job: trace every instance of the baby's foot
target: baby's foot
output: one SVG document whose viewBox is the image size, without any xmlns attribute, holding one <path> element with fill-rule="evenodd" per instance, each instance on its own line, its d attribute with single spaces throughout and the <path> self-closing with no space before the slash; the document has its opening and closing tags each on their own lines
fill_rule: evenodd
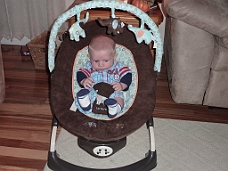
<svg viewBox="0 0 228 171">
<path fill-rule="evenodd" d="M 106 104 L 108 108 L 108 116 L 109 118 L 113 118 L 120 112 L 121 108 L 120 106 L 115 99 L 114 99 L 108 98 L 110 99 L 106 99 L 104 102 L 105 106 Z"/>
<path fill-rule="evenodd" d="M 91 92 L 87 89 L 81 89 L 77 94 L 78 101 L 81 107 L 84 111 L 89 111 L 91 108 L 91 104 L 89 96 L 89 92 Z"/>
</svg>

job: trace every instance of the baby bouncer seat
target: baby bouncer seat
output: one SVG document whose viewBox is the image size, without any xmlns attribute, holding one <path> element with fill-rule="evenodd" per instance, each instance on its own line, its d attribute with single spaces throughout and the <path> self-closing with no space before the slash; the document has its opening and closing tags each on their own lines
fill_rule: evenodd
<svg viewBox="0 0 228 171">
<path fill-rule="evenodd" d="M 153 127 L 154 127 L 152 114 L 155 106 L 156 94 L 156 72 L 160 72 L 160 68 L 163 50 L 159 32 L 157 26 L 148 15 L 136 7 L 131 5 L 113 0 L 93 0 L 77 5 L 58 17 L 53 26 L 50 35 L 48 49 L 48 66 L 51 73 L 50 104 L 53 115 L 52 133 L 47 165 L 50 169 L 58 171 L 70 171 L 74 170 L 81 171 L 96 171 L 100 170 L 121 171 L 148 171 L 157 166 L 157 156 L 155 147 L 154 132 Z M 127 65 L 132 70 L 132 82 L 128 91 L 125 92 L 124 97 L 125 106 L 121 112 L 114 118 L 110 118 L 102 111 L 106 110 L 104 106 L 98 106 L 101 104 L 94 101 L 92 112 L 86 114 L 76 108 L 75 100 L 80 87 L 77 82 L 76 72 L 88 59 L 88 45 L 93 37 L 101 34 L 106 35 L 113 39 L 116 43 L 117 59 Z M 143 159 L 129 165 L 123 167 L 102 169 L 100 168 L 88 168 L 72 164 L 59 157 L 55 149 L 55 141 L 58 124 L 69 132 L 78 137 L 78 145 L 90 155 L 99 158 L 105 158 L 110 156 L 117 152 L 126 145 L 127 137 L 129 134 L 133 133 L 143 125 L 147 124 L 150 140 L 150 148 Z M 77 15 L 77 20 L 64 35 L 64 39 L 57 54 L 55 50 L 56 44 L 56 36 L 61 25 L 70 18 Z M 119 18 L 116 18 L 115 13 L 117 9 L 131 13 L 141 19 L 140 27 L 135 27 L 122 22 Z M 110 18 L 104 20 L 100 19 L 93 21 L 88 21 L 89 17 L 89 10 L 94 8 L 108 8 L 111 12 Z M 97 91 L 107 95 L 110 88 L 103 85 L 93 86 Z M 156 49 L 154 60 L 151 54 L 150 47 L 147 45 L 153 42 Z M 88 10 L 84 18 L 80 15 L 83 10 Z"/>
</svg>

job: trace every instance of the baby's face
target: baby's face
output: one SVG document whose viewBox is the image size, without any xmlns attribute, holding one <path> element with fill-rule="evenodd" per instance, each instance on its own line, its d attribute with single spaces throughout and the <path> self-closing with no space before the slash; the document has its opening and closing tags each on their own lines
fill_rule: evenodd
<svg viewBox="0 0 228 171">
<path fill-rule="evenodd" d="M 113 64 L 116 57 L 115 53 L 113 52 L 112 52 L 105 50 L 95 51 L 95 50 L 91 52 L 90 53 L 90 60 L 92 65 L 94 69 L 98 71 L 102 71 L 107 69 L 111 67 Z"/>
</svg>

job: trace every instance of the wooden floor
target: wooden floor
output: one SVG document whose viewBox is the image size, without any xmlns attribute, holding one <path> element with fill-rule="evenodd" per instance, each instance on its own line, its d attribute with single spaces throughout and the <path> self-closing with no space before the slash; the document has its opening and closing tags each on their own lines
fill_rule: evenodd
<svg viewBox="0 0 228 171">
<path fill-rule="evenodd" d="M 51 123 L 51 114 L 48 99 L 48 74 L 44 71 L 36 71 L 30 57 L 24 57 L 20 56 L 20 46 L 8 46 L 4 45 L 2 48 L 4 67 L 5 71 L 6 91 L 6 95 L 4 103 L 0 104 L 0 171 L 28 171 L 43 170 L 47 157 L 47 152 L 49 148 L 49 143 Z M 213 122 L 228 123 L 228 110 L 217 109 L 209 110 L 206 106 L 196 105 L 187 105 L 174 103 L 170 96 L 167 81 L 165 66 L 163 61 L 162 72 L 158 74 L 157 93 L 157 102 L 154 114 L 153 112 L 154 117 L 180 119 Z"/>
</svg>

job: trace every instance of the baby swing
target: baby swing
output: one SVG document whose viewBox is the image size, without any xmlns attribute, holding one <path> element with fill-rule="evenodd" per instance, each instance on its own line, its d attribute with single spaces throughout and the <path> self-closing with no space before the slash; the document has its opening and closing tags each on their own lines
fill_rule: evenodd
<svg viewBox="0 0 228 171">
<path fill-rule="evenodd" d="M 50 35 L 48 49 L 48 66 L 51 73 L 50 104 L 53 115 L 52 131 L 50 147 L 47 164 L 50 169 L 61 171 L 70 171 L 74 170 L 81 171 L 96 171 L 100 170 L 121 171 L 148 171 L 157 166 L 157 159 L 154 136 L 152 113 L 155 107 L 156 91 L 156 71 L 160 73 L 160 68 L 163 50 L 159 31 L 156 25 L 147 14 L 136 7 L 132 5 L 112 0 L 93 0 L 77 5 L 58 17 L 53 26 Z M 117 59 L 129 66 L 132 71 L 132 83 L 125 95 L 125 106 L 122 111 L 114 118 L 110 118 L 104 113 L 94 110 L 90 113 L 84 114 L 77 109 L 74 102 L 77 93 L 80 88 L 76 80 L 76 72 L 88 59 L 88 44 L 93 37 L 100 34 L 105 34 L 112 38 L 116 43 Z M 71 133 L 78 137 L 78 145 L 92 156 L 100 158 L 108 157 L 115 153 L 126 145 L 126 137 L 141 127 L 146 122 L 150 137 L 150 148 L 144 159 L 134 163 L 123 167 L 106 169 L 86 168 L 72 164 L 60 158 L 55 149 L 55 141 L 58 124 Z M 89 12 L 87 12 L 84 19 L 81 19 L 80 13 L 85 10 L 95 8 L 108 8 L 112 11 L 109 19 L 103 20 L 99 18 L 95 21 L 87 22 L 89 17 Z M 56 37 L 59 29 L 62 24 L 76 14 L 77 20 L 71 27 L 68 32 L 63 35 L 64 39 L 55 57 Z M 120 19 L 115 17 L 115 9 L 129 12 L 141 19 L 140 27 L 136 27 L 123 23 Z M 95 89 L 105 97 L 110 89 L 102 85 L 98 85 Z M 152 41 L 154 42 L 154 48 L 156 48 L 155 61 L 153 60 L 149 46 Z M 96 106 L 99 110 L 101 106 Z M 93 103 L 93 105 L 101 105 Z"/>
</svg>

